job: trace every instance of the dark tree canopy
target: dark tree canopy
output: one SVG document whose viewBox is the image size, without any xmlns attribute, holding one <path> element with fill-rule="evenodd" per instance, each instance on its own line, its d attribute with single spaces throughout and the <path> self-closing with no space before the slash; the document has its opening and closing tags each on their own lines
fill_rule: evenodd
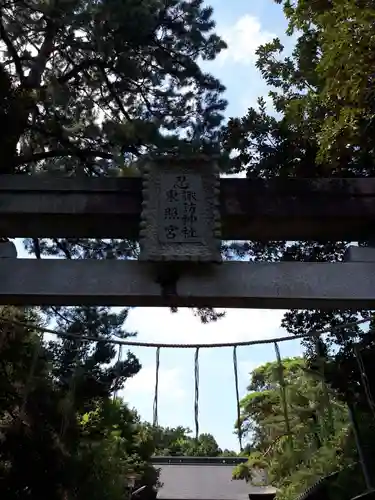
<svg viewBox="0 0 375 500">
<path fill-rule="evenodd" d="M 158 476 L 148 463 L 154 449 L 152 439 L 146 434 L 138 415 L 119 400 L 113 400 L 112 393 L 117 381 L 121 385 L 125 377 L 129 377 L 139 369 L 138 364 L 128 360 L 106 370 L 102 363 L 111 358 L 105 348 L 93 350 L 90 356 L 87 349 L 77 349 L 73 344 L 45 342 L 33 326 L 41 323 L 41 317 L 34 311 L 22 311 L 11 308 L 0 308 L 1 318 L 27 323 L 26 327 L 0 322 L 1 355 L 0 426 L 0 492 L 2 497 L 15 500 L 28 498 L 39 499 L 45 495 L 52 499 L 74 498 L 79 499 L 89 498 L 102 499 L 107 493 L 112 500 L 119 500 L 131 492 L 130 475 L 136 475 L 136 487 L 139 483 L 154 486 Z"/>
<path fill-rule="evenodd" d="M 304 358 L 288 358 L 282 360 L 283 377 L 280 377 L 280 367 L 278 362 L 270 362 L 260 366 L 252 372 L 247 394 L 241 401 L 241 423 L 244 438 L 248 440 L 248 462 L 237 466 L 234 474 L 235 478 L 247 478 L 252 480 L 254 468 L 261 468 L 267 470 L 271 484 L 279 489 L 277 498 L 285 500 L 295 499 L 319 480 L 333 473 L 339 472 L 330 482 L 327 496 L 321 498 L 340 498 L 349 500 L 364 490 L 364 483 L 360 468 L 355 466 L 358 458 L 353 435 L 346 406 L 333 388 L 325 384 L 320 371 Z"/>
<path fill-rule="evenodd" d="M 374 48 L 375 3 L 370 0 L 278 0 L 289 22 L 289 32 L 298 38 L 292 56 L 284 57 L 280 39 L 259 47 L 257 67 L 268 85 L 277 115 L 268 113 L 263 99 L 256 109 L 250 108 L 244 117 L 231 118 L 224 128 L 222 123 L 225 106 L 222 83 L 199 68 L 200 60 L 212 60 L 226 45 L 215 33 L 212 9 L 199 0 L 92 1 L 74 0 L 36 2 L 29 0 L 8 0 L 0 5 L 0 41 L 5 51 L 0 57 L 1 174 L 39 175 L 56 174 L 86 176 L 137 175 L 136 162 L 143 154 L 172 152 L 220 154 L 222 168 L 230 166 L 231 172 L 245 172 L 248 178 L 297 177 L 374 177 L 375 154 L 374 85 Z M 1 359 L 1 407 L 0 490 L 6 498 L 69 498 L 101 498 L 110 490 L 110 499 L 117 500 L 129 493 L 129 477 L 134 474 L 151 485 L 156 480 L 146 462 L 155 450 L 161 454 L 219 455 L 223 453 L 211 435 L 201 435 L 196 442 L 185 428 L 152 430 L 122 403 L 111 398 L 141 366 L 131 352 L 114 364 L 115 350 L 106 342 L 91 346 L 84 342 L 68 341 L 46 344 L 32 328 L 2 328 Z M 352 436 L 342 415 L 343 404 L 350 403 L 359 417 L 360 429 L 373 455 L 375 439 L 372 396 L 375 389 L 373 323 L 365 335 L 360 327 L 345 328 L 323 342 L 317 355 L 316 343 L 305 341 L 307 361 L 285 361 L 285 371 L 289 371 L 289 397 L 299 441 L 296 453 L 288 453 L 289 440 L 281 436 L 273 447 L 273 470 L 280 480 L 290 479 L 283 492 L 286 498 L 296 491 L 291 485 L 302 484 L 308 471 L 320 474 L 357 461 Z M 253 392 L 244 399 L 244 425 L 255 432 L 251 445 L 258 465 L 280 431 L 285 418 L 271 365 L 256 373 L 250 386 Z M 233 251 L 259 261 L 340 261 L 349 242 L 277 241 L 265 243 L 253 242 L 226 244 Z M 65 258 L 127 258 L 138 256 L 137 243 L 123 240 L 42 239 L 25 241 L 27 249 L 39 259 L 48 254 Z M 64 331 L 107 338 L 131 336 L 123 327 L 128 311 L 115 314 L 105 308 L 50 308 L 43 312 Z M 298 334 L 373 316 L 371 311 L 338 310 L 329 312 L 292 310 L 285 314 L 283 325 L 289 332 Z M 316 365 L 324 357 L 326 368 L 324 375 L 343 425 L 320 436 L 309 403 L 324 401 L 320 386 L 300 370 L 306 367 L 316 375 Z M 32 321 L 41 321 L 37 313 L 11 310 L 6 313 Z M 30 366 L 36 345 L 40 349 L 30 386 Z M 217 319 L 214 311 L 201 310 L 202 319 Z M 363 366 L 352 347 L 356 340 Z M 314 452 L 306 458 L 306 441 Z M 369 384 L 364 388 L 363 371 Z"/>
<path fill-rule="evenodd" d="M 282 45 L 279 39 L 258 48 L 257 66 L 267 84 L 277 115 L 267 113 L 265 101 L 260 98 L 258 109 L 250 108 L 244 117 L 230 119 L 222 142 L 227 151 L 237 151 L 231 162 L 232 171 L 245 171 L 248 178 L 296 177 L 303 178 L 326 177 L 364 177 L 374 175 L 374 134 L 370 132 L 374 126 L 371 75 L 371 61 L 375 54 L 372 39 L 374 12 L 374 5 L 372 1 L 358 3 L 347 0 L 310 2 L 306 0 L 276 2 L 282 4 L 289 23 L 289 34 L 295 34 L 297 39 L 293 54 L 284 58 Z M 243 251 L 256 260 L 267 261 L 340 261 L 349 242 L 289 241 L 275 241 L 266 243 L 248 242 L 245 246 L 237 244 L 233 246 L 234 250 Z M 293 333 L 305 333 L 311 330 L 344 324 L 369 315 L 367 311 L 300 311 L 292 310 L 285 315 L 283 326 Z M 357 336 L 361 329 L 356 327 L 342 331 L 346 339 Z M 343 335 L 331 336 L 332 341 L 343 342 Z M 368 242 L 364 241 L 358 243 L 365 246 Z M 362 53 L 357 57 L 357 51 Z"/>
<path fill-rule="evenodd" d="M 177 152 L 219 152 L 222 123 L 226 103 L 222 96 L 224 88 L 218 80 L 201 69 L 199 62 L 213 60 L 226 44 L 215 34 L 212 8 L 197 0 L 94 1 L 70 0 L 40 1 L 11 0 L 0 3 L 0 116 L 3 127 L 0 137 L 1 164 L 0 174 L 102 176 L 137 175 L 136 161 L 145 154 Z M 3 441 L 0 450 L 1 490 L 7 498 L 40 498 L 46 494 L 50 499 L 109 498 L 115 500 L 129 496 L 131 477 L 136 476 L 134 488 L 142 484 L 155 485 L 155 472 L 146 464 L 155 449 L 154 438 L 137 414 L 112 397 L 124 386 L 125 380 L 140 371 L 140 363 L 132 353 L 122 352 L 122 359 L 116 362 L 118 353 L 110 343 L 87 343 L 74 340 L 44 341 L 31 328 L 27 336 L 20 326 L 11 342 L 2 346 L 3 375 L 11 372 L 12 378 L 3 377 L 2 408 L 0 417 Z M 59 330 L 78 335 L 85 334 L 103 339 L 132 336 L 124 327 L 128 309 L 116 314 L 107 308 L 73 307 L 56 307 L 43 309 L 43 318 L 54 322 Z M 26 248 L 38 258 L 49 255 L 67 258 L 127 258 L 137 256 L 138 243 L 118 240 L 36 239 L 25 241 Z M 31 392 L 25 403 L 25 422 L 17 416 L 30 372 L 30 359 L 34 343 L 41 345 L 37 364 L 33 371 Z M 218 446 L 212 436 L 201 436 L 201 453 L 217 453 Z M 203 320 L 216 319 L 215 313 L 208 309 L 197 312 Z M 26 471 L 18 481 L 20 469 Z"/>
<path fill-rule="evenodd" d="M 52 1 L 10 0 L 0 6 L 0 41 L 6 50 L 0 58 L 0 91 L 2 132 L 0 138 L 2 157 L 0 173 L 77 175 L 81 177 L 131 175 L 137 174 L 136 161 L 146 154 L 180 152 L 184 153 L 203 152 L 215 154 L 220 152 L 220 134 L 226 102 L 223 98 L 224 87 L 216 78 L 201 69 L 199 62 L 213 60 L 226 45 L 214 32 L 213 9 L 203 4 L 203 0 L 145 0 L 107 1 L 59 0 Z M 26 241 L 26 248 L 36 256 L 56 255 L 66 258 L 125 258 L 137 256 L 138 248 L 136 242 L 68 239 Z M 218 318 L 211 310 L 198 312 L 203 321 Z M 226 163 L 227 155 L 222 155 L 222 164 Z"/>
<path fill-rule="evenodd" d="M 250 108 L 244 117 L 230 119 L 223 137 L 223 144 L 226 150 L 235 153 L 231 162 L 232 172 L 244 171 L 248 178 L 294 177 L 299 178 L 334 177 L 371 177 L 375 170 L 373 63 L 375 55 L 374 39 L 375 3 L 371 1 L 332 0 L 312 2 L 308 0 L 280 0 L 289 23 L 288 34 L 296 37 L 295 49 L 290 56 L 284 56 L 282 42 L 278 39 L 258 48 L 257 66 L 268 86 L 276 113 L 268 113 L 264 99 L 259 99 L 258 108 Z M 372 471 L 374 442 L 372 390 L 375 385 L 373 319 L 369 329 L 358 326 L 345 327 L 340 332 L 329 335 L 318 344 L 310 339 L 304 342 L 307 358 L 313 372 L 320 363 L 324 363 L 324 379 L 339 404 L 350 404 L 357 417 L 367 459 Z M 349 242 L 321 241 L 277 241 L 265 243 L 251 241 L 243 244 L 232 245 L 233 250 L 259 261 L 280 261 L 331 262 L 340 261 Z M 324 445 L 311 456 L 306 466 L 299 466 L 299 471 L 289 485 L 285 484 L 282 495 L 293 496 L 297 485 L 327 472 L 324 463 L 332 470 L 358 460 L 353 440 L 335 433 L 329 445 L 335 454 L 331 456 Z M 372 319 L 372 311 L 339 310 L 329 311 L 290 310 L 285 314 L 282 324 L 290 333 L 305 334 L 310 331 L 343 325 L 362 318 Z M 263 388 L 260 395 L 256 392 L 247 397 L 252 414 L 248 424 L 256 427 L 256 437 L 269 429 L 268 414 L 274 419 L 275 408 L 279 408 L 278 394 Z M 360 470 L 354 474 L 344 473 L 343 480 L 344 488 L 336 495 L 355 495 L 364 489 Z M 306 449 L 299 448 L 294 453 L 306 453 Z M 368 245 L 368 241 L 359 241 L 359 245 Z M 279 457 L 278 466 L 286 462 Z M 363 373 L 367 381 L 367 388 L 363 382 Z"/>
<path fill-rule="evenodd" d="M 87 2 L 80 0 L 37 2 L 25 0 L 10 0 L 1 6 L 0 38 L 6 47 L 6 53 L 0 62 L 1 93 L 3 130 L 0 146 L 3 156 L 2 173 L 52 171 L 85 175 L 108 175 L 111 170 L 118 171 L 145 152 L 170 150 L 188 143 L 179 139 L 178 133 L 185 132 L 188 141 L 193 141 L 197 148 L 217 149 L 216 137 L 226 103 L 220 96 L 224 89 L 218 80 L 200 69 L 197 59 L 212 60 L 226 45 L 213 31 L 212 8 L 203 5 L 202 0 L 186 1 L 177 0 L 117 1 Z"/>
</svg>

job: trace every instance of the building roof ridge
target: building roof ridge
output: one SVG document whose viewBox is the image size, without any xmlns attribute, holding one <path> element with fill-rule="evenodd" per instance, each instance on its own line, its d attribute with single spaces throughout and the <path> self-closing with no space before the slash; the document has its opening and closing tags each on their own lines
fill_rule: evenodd
<svg viewBox="0 0 375 500">
<path fill-rule="evenodd" d="M 174 465 L 172 464 L 185 465 L 236 465 L 247 462 L 248 458 L 246 457 L 205 457 L 183 456 L 155 456 L 151 458 L 151 464 L 167 464 Z"/>
</svg>

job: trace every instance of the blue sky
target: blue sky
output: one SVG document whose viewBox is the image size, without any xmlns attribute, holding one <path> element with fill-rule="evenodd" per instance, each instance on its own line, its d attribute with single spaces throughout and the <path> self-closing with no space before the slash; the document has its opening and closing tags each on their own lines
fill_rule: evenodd
<svg viewBox="0 0 375 500">
<path fill-rule="evenodd" d="M 217 32 L 227 41 L 228 49 L 221 54 L 217 60 L 208 65 L 208 69 L 218 76 L 227 88 L 226 96 L 229 103 L 227 112 L 228 116 L 237 116 L 243 114 L 249 106 L 255 105 L 257 97 L 262 96 L 267 100 L 268 91 L 255 65 L 256 58 L 255 53 L 258 46 L 271 40 L 276 37 L 280 38 L 286 49 L 289 53 L 293 45 L 294 37 L 287 37 L 285 33 L 287 26 L 287 22 L 282 10 L 282 6 L 276 4 L 274 0 L 260 0 L 256 1 L 234 0 L 230 2 L 224 2 L 220 0 L 214 0 L 208 3 L 214 7 L 214 18 L 217 24 Z"/>
<path fill-rule="evenodd" d="M 211 3 L 215 11 L 214 17 L 217 23 L 217 32 L 227 40 L 230 48 L 215 61 L 208 65 L 208 69 L 222 80 L 227 89 L 226 97 L 229 102 L 227 116 L 240 116 L 245 113 L 248 107 L 254 105 L 258 96 L 266 97 L 268 91 L 255 67 L 255 49 L 277 35 L 290 50 L 293 40 L 285 38 L 286 22 L 281 7 L 270 0 L 259 0 L 252 2 L 241 0 L 224 1 L 216 0 Z M 269 338 L 287 334 L 279 326 L 284 311 L 229 310 L 225 318 L 216 323 L 203 326 L 190 310 L 181 310 L 174 315 L 166 309 L 138 308 L 130 311 L 126 326 L 129 331 L 138 331 L 138 340 L 171 343 L 203 343 L 231 342 Z M 200 351 L 200 431 L 213 433 L 222 448 L 239 449 L 233 430 L 236 417 L 236 403 L 231 348 L 204 350 Z M 194 350 L 177 350 L 165 349 L 161 351 L 159 393 L 159 421 L 161 425 L 171 426 L 183 425 L 194 429 L 194 381 Z M 129 381 L 122 395 L 129 404 L 137 409 L 144 419 L 151 420 L 155 379 L 155 349 L 138 348 L 134 350 L 143 366 L 139 374 Z M 267 361 L 275 359 L 273 344 L 269 345 L 238 348 L 238 360 L 240 395 L 244 396 L 249 379 L 249 372 L 255 367 Z M 300 343 L 294 339 L 280 345 L 282 356 L 292 356 L 301 353 Z M 26 257 L 21 242 L 18 246 L 20 257 Z"/>
</svg>

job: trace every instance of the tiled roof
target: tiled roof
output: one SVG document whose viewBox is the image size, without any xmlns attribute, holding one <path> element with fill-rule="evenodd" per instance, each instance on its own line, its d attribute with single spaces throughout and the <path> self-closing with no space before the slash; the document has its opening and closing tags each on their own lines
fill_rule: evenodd
<svg viewBox="0 0 375 500">
<path fill-rule="evenodd" d="M 327 476 L 323 477 L 318 480 L 309 488 L 302 493 L 297 499 L 298 500 L 308 500 L 309 498 L 313 498 L 314 496 L 318 496 L 321 492 L 321 490 L 328 486 L 329 483 L 337 478 L 339 474 L 339 472 L 334 472 Z"/>
<path fill-rule="evenodd" d="M 248 460 L 243 457 L 214 458 L 206 457 L 155 457 L 151 460 L 155 468 L 160 469 L 160 475 L 159 480 L 162 484 L 157 495 L 157 500 L 249 500 L 249 495 L 253 489 L 245 480 L 232 480 L 233 467 Z M 259 488 L 254 488 L 257 492 Z"/>
</svg>

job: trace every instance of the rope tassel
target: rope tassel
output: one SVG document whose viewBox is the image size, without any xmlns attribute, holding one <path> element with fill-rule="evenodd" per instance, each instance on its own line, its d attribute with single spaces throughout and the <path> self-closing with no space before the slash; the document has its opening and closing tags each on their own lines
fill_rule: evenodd
<svg viewBox="0 0 375 500">
<path fill-rule="evenodd" d="M 280 351 L 278 344 L 275 341 L 274 345 L 278 366 L 279 375 L 279 379 L 281 398 L 282 405 L 284 416 L 286 431 L 290 444 L 292 443 L 292 436 L 289 417 L 288 411 L 288 407 L 286 395 L 286 386 L 284 376 L 284 369 L 281 358 Z"/>
<path fill-rule="evenodd" d="M 241 453 L 243 451 L 242 438 L 241 416 L 240 407 L 239 389 L 238 374 L 237 350 L 237 349 L 236 345 L 235 347 L 234 345 L 233 352 L 233 366 L 234 370 L 235 388 L 236 394 L 237 416 L 237 427 L 238 437 L 240 449 Z"/>
<path fill-rule="evenodd" d="M 199 346 L 195 351 L 194 364 L 195 386 L 195 394 L 194 407 L 195 427 L 195 436 L 196 440 L 198 440 L 199 434 Z"/>
<path fill-rule="evenodd" d="M 153 426 L 156 427 L 158 426 L 158 394 L 159 378 L 160 356 L 160 347 L 157 347 L 156 352 L 156 362 L 155 383 L 154 399 L 153 406 Z"/>
<path fill-rule="evenodd" d="M 122 350 L 123 346 L 121 345 L 119 345 L 118 354 L 117 364 L 118 366 L 121 362 L 122 358 Z M 117 388 L 116 388 L 113 393 L 113 400 L 114 402 L 117 398 L 118 394 Z M 119 378 L 120 377 L 117 377 L 117 381 Z"/>
<path fill-rule="evenodd" d="M 325 366 L 326 356 L 323 349 L 323 342 L 321 338 L 317 337 L 315 342 L 317 363 L 318 363 L 319 376 L 321 380 L 321 385 L 324 404 L 324 409 L 327 409 L 327 418 L 322 418 L 321 428 L 324 432 L 323 438 L 327 441 L 333 435 L 334 431 L 334 416 L 332 408 L 330 395 L 328 387 L 326 381 L 325 370 Z"/>
</svg>

